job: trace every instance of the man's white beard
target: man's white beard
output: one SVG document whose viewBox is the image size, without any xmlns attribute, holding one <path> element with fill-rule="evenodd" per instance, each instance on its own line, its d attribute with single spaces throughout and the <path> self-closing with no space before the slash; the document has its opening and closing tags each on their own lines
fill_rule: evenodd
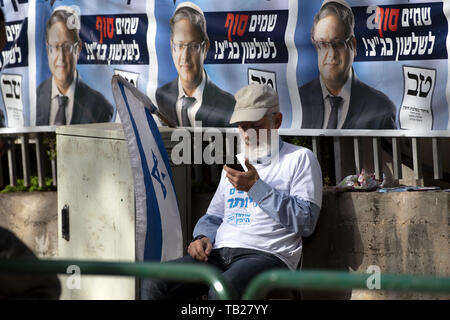
<svg viewBox="0 0 450 320">
<path fill-rule="evenodd" d="M 260 136 L 258 143 L 253 142 L 250 140 L 248 145 L 244 144 L 244 152 L 245 156 L 250 162 L 255 161 L 276 153 L 277 150 L 272 150 L 277 147 L 278 147 L 278 143 L 272 143 L 272 141 L 277 142 L 279 138 L 277 130 L 273 130 L 268 132 L 267 139 L 264 135 Z"/>
</svg>

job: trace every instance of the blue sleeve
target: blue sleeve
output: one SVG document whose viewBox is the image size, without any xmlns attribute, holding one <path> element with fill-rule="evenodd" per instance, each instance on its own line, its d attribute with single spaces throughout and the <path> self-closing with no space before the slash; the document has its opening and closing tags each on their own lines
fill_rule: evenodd
<svg viewBox="0 0 450 320">
<path fill-rule="evenodd" d="M 221 224 L 223 220 L 219 217 L 214 215 L 208 214 L 206 214 L 200 218 L 197 223 L 195 227 L 193 232 L 193 236 L 194 238 L 199 235 L 205 235 L 210 240 L 212 244 L 214 244 L 217 230 Z"/>
<path fill-rule="evenodd" d="M 248 194 L 258 205 L 265 212 L 275 220 L 281 224 L 291 232 L 299 233 L 304 237 L 310 236 L 314 231 L 320 212 L 320 207 L 310 201 L 306 201 L 277 190 L 272 187 L 260 179 L 259 179 L 248 192 Z"/>
<path fill-rule="evenodd" d="M 224 187 L 226 179 L 225 172 L 226 171 L 222 170 L 221 179 L 218 187 L 213 197 L 205 215 L 200 218 L 197 223 L 194 229 L 193 234 L 194 238 L 200 235 L 204 235 L 214 244 L 217 231 L 223 220 L 224 212 L 225 199 L 224 194 Z"/>
</svg>

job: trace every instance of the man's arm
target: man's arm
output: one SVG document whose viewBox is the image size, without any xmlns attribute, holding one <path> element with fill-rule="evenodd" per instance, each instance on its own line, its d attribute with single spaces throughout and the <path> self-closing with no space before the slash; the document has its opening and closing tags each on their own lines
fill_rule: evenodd
<svg viewBox="0 0 450 320">
<path fill-rule="evenodd" d="M 218 228 L 222 222 L 221 218 L 211 214 L 206 213 L 203 217 L 199 219 L 194 229 L 193 235 L 194 239 L 190 244 L 188 248 L 188 252 L 190 256 L 199 261 L 207 262 L 207 261 L 212 249 L 216 234 Z"/>
<path fill-rule="evenodd" d="M 208 238 L 211 242 L 212 244 L 213 242 L 214 244 L 217 231 L 222 222 L 222 218 L 219 217 L 211 214 L 205 214 L 204 216 L 199 219 L 194 229 L 193 233 L 193 237 L 194 239 L 199 236 L 203 235 Z"/>
<path fill-rule="evenodd" d="M 226 166 L 224 167 L 230 182 L 236 189 L 248 192 L 248 194 L 261 208 L 265 212 L 275 220 L 292 232 L 300 232 L 302 236 L 308 236 L 312 234 L 314 230 L 319 216 L 320 210 L 319 206 L 312 202 L 302 199 L 296 195 L 303 194 L 302 190 L 308 185 L 313 189 L 322 191 L 322 182 L 320 166 L 315 158 L 310 151 L 302 160 L 303 164 L 301 169 L 297 169 L 291 187 L 290 194 L 275 189 L 260 179 L 259 175 L 254 167 L 249 162 L 246 158 L 245 164 L 249 171 L 245 172 L 239 172 Z M 310 179 L 314 176 L 320 177 L 318 179 Z"/>
<path fill-rule="evenodd" d="M 320 208 L 315 204 L 309 201 L 306 201 L 277 190 L 273 188 L 262 180 L 260 178 L 247 193 L 258 205 L 263 210 L 276 221 L 292 232 L 299 233 L 305 237 L 310 236 L 314 231 L 320 212 Z"/>
</svg>

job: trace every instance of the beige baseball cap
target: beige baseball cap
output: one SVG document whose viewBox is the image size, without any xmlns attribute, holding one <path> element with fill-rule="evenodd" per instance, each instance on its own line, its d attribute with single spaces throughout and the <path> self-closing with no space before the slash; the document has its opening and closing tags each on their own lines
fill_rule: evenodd
<svg viewBox="0 0 450 320">
<path fill-rule="evenodd" d="M 230 120 L 230 124 L 249 121 L 258 121 L 264 117 L 268 109 L 276 107 L 279 112 L 279 100 L 277 92 L 268 85 L 251 84 L 240 89 L 235 95 L 236 102 L 233 114 Z"/>
</svg>

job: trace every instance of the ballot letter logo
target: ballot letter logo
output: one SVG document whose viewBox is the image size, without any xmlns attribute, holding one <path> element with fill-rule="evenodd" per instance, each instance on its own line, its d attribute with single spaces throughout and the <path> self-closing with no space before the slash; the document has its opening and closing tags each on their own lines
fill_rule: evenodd
<svg viewBox="0 0 450 320">
<path fill-rule="evenodd" d="M 366 273 L 372 274 L 367 278 L 366 285 L 369 290 L 373 290 L 375 289 L 379 290 L 381 287 L 381 274 L 380 267 L 376 265 L 370 265 L 367 269 Z"/>
<path fill-rule="evenodd" d="M 81 271 L 78 265 L 71 265 L 67 268 L 66 273 L 68 274 L 72 274 L 67 278 L 66 282 L 67 288 L 70 290 L 77 289 L 77 290 L 81 289 Z"/>
</svg>

